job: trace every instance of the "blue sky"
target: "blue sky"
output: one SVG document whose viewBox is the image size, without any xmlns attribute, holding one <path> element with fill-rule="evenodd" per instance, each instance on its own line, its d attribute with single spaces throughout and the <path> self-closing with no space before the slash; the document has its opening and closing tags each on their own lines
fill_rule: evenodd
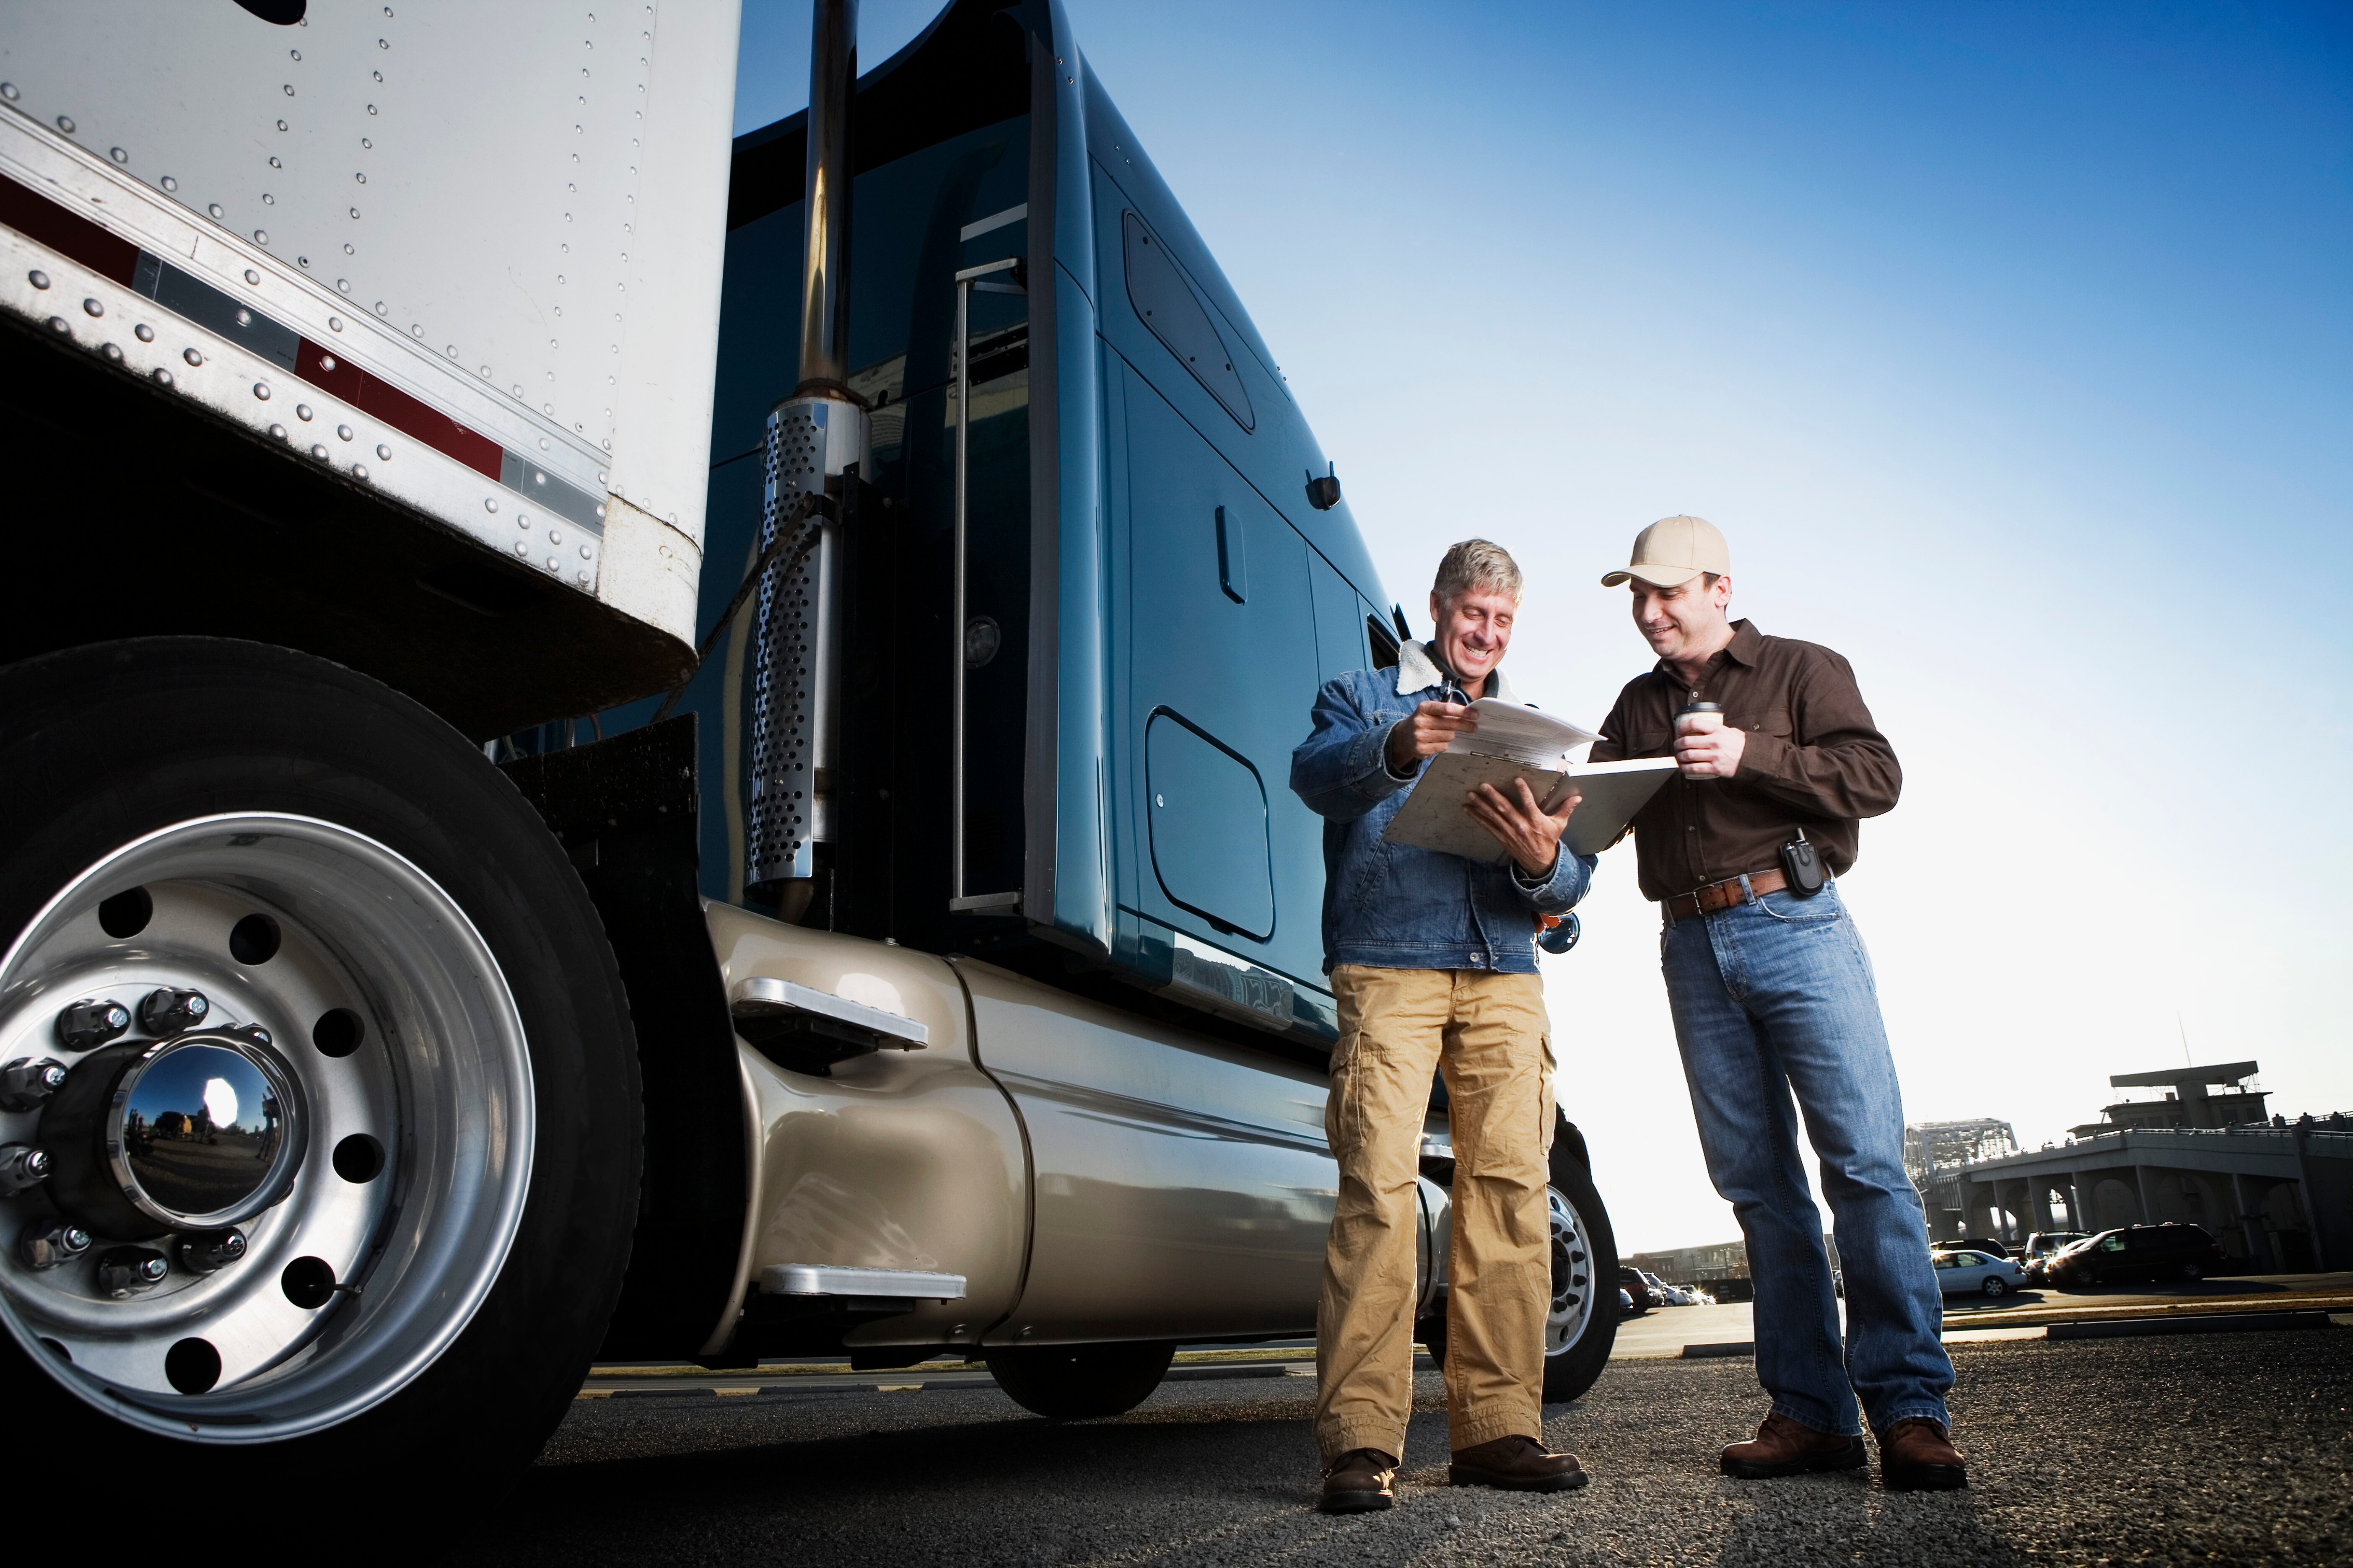
<svg viewBox="0 0 2353 1568">
<path fill-rule="evenodd" d="M 1868 827 L 1847 892 L 1874 954 L 1911 1117 L 2001 1116 L 2031 1147 L 2097 1115 L 2110 1074 L 2181 1062 L 2258 1059 L 2278 1110 L 2353 1110 L 2347 951 L 2353 929 L 2344 595 L 2353 528 L 2353 10 L 2313 5 L 1663 5 L 1068 2 L 1080 44 L 1217 255 L 1317 428 L 1392 592 L 1423 627 L 1427 577 L 1445 542 L 1481 532 L 1513 549 L 1531 584 L 1509 667 L 1525 695 L 1591 723 L 1648 656 L 1599 576 L 1653 517 L 1696 511 L 1731 536 L 1737 613 L 1847 653 L 1907 770 L 1904 804 Z M 1655 921 L 1619 850 L 1602 862 L 1581 948 L 1546 970 L 1570 1112 L 1588 1127 L 1623 1244 L 1666 1247 L 1733 1234 L 1700 1169 L 1655 967 Z M 738 128 L 765 123 L 806 100 L 807 4 L 747 5 Z M 934 7 L 867 0 L 861 57 L 874 64 L 917 32 Z"/>
</svg>

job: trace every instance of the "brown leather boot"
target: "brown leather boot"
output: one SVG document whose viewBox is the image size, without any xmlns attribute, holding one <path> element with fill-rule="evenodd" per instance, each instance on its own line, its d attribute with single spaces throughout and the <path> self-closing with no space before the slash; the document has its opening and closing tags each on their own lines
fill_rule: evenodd
<svg viewBox="0 0 2353 1568">
<path fill-rule="evenodd" d="M 1808 1473 L 1858 1468 L 1867 1464 L 1868 1455 L 1861 1436 L 1842 1436 L 1817 1431 L 1776 1412 L 1763 1420 L 1754 1439 L 1726 1447 L 1720 1454 L 1720 1467 L 1724 1475 L 1745 1479 L 1774 1479 Z"/>
<path fill-rule="evenodd" d="M 1902 1420 L 1879 1434 L 1882 1483 L 1889 1490 L 1959 1489 L 1967 1488 L 1964 1456 L 1952 1445 L 1946 1428 L 1933 1419 L 1919 1417 Z"/>
<path fill-rule="evenodd" d="M 1362 1448 L 1348 1451 L 1324 1470 L 1322 1492 L 1317 1506 L 1321 1512 L 1345 1514 L 1388 1510 L 1394 1501 L 1391 1487 L 1398 1458 L 1379 1450 Z"/>
<path fill-rule="evenodd" d="M 1589 1478 L 1573 1454 L 1547 1452 L 1536 1439 L 1514 1434 L 1452 1453 L 1450 1469 L 1450 1485 L 1484 1485 L 1505 1489 L 1548 1492 L 1570 1489 L 1587 1485 Z"/>
</svg>

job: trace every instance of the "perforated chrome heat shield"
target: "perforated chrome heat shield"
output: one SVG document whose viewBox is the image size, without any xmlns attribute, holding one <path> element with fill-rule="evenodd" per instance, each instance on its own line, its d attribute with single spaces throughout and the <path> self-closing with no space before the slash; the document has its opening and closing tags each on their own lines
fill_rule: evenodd
<svg viewBox="0 0 2353 1568">
<path fill-rule="evenodd" d="M 813 876 L 812 846 L 833 837 L 832 789 L 839 731 L 841 548 L 838 524 L 813 517 L 801 527 L 819 531 L 815 545 L 804 552 L 790 544 L 755 594 L 747 658 L 749 777 L 746 789 L 746 884 L 754 886 Z M 765 552 L 799 496 L 824 492 L 825 481 L 855 462 L 863 473 L 869 466 L 869 415 L 851 402 L 804 396 L 777 405 L 766 422 L 763 518 L 757 548 Z"/>
</svg>

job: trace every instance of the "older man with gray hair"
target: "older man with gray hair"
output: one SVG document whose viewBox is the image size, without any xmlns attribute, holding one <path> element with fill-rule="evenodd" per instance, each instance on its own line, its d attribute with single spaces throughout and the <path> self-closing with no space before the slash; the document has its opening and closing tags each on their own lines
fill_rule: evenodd
<svg viewBox="0 0 2353 1568">
<path fill-rule="evenodd" d="M 1291 787 L 1325 820 L 1324 962 L 1340 1011 L 1324 1123 L 1340 1177 L 1319 1310 L 1315 1431 L 1325 1466 L 1320 1508 L 1331 1513 L 1388 1509 L 1411 1406 L 1419 1150 L 1434 1070 L 1446 1079 L 1455 1161 L 1445 1363 L 1453 1482 L 1553 1492 L 1586 1482 L 1576 1457 L 1546 1452 L 1542 1440 L 1543 1328 L 1551 1293 L 1545 1185 L 1555 1113 L 1547 1094 L 1550 1046 L 1533 942 L 1542 916 L 1565 913 L 1586 891 L 1594 858 L 1564 852 L 1559 840 L 1575 802 L 1547 815 L 1524 780 L 1511 796 L 1484 785 L 1465 807 L 1506 849 L 1507 860 L 1493 866 L 1382 838 L 1427 760 L 1475 725 L 1469 704 L 1484 697 L 1512 700 L 1500 671 L 1523 594 L 1520 571 L 1499 545 L 1471 539 L 1446 552 L 1431 593 L 1432 640 L 1403 647 L 1394 671 L 1356 670 L 1324 684 L 1313 709 L 1313 733 L 1293 752 Z"/>
</svg>

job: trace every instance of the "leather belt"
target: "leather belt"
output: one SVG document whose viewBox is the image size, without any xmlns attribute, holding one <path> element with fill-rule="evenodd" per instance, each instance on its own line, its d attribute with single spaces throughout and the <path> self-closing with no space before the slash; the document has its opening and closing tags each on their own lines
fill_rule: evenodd
<svg viewBox="0 0 2353 1568">
<path fill-rule="evenodd" d="M 1786 889 L 1787 879 L 1782 870 L 1775 869 L 1747 875 L 1745 890 L 1742 879 L 1736 877 L 1704 886 L 1694 892 L 1665 900 L 1663 906 L 1670 920 L 1691 919 L 1749 901 L 1751 893 L 1758 896 Z"/>
</svg>

